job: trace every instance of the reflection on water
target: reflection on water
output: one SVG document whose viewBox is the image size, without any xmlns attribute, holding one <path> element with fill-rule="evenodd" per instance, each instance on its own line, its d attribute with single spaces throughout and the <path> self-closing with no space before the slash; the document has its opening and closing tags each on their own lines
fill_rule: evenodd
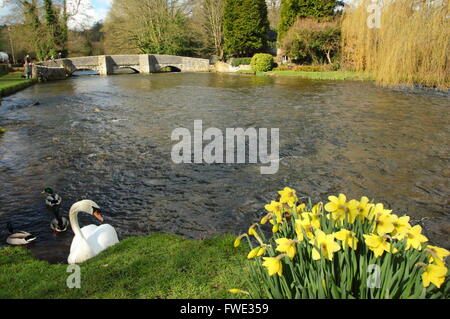
<svg viewBox="0 0 450 319">
<path fill-rule="evenodd" d="M 355 198 L 365 195 L 385 203 L 400 213 L 407 213 L 416 218 L 442 215 L 448 211 L 449 185 L 449 97 L 445 95 L 401 92 L 377 87 L 370 83 L 350 82 L 312 81 L 291 77 L 276 78 L 217 74 L 182 74 L 125 75 L 104 77 L 77 77 L 69 80 L 36 85 L 4 100 L 0 107 L 0 125 L 10 130 L 0 140 L 0 228 L 9 220 L 18 228 L 37 234 L 39 239 L 30 248 L 36 256 L 53 261 L 65 261 L 73 234 L 53 235 L 49 227 L 51 216 L 46 210 L 40 191 L 47 186 L 54 187 L 63 198 L 63 208 L 66 213 L 73 202 L 85 198 L 93 199 L 103 208 L 107 222 L 115 226 L 121 238 L 160 231 L 178 234 L 191 238 L 202 238 L 225 232 L 237 233 L 263 214 L 263 204 L 274 197 L 274 191 L 288 185 L 316 200 L 325 200 L 328 195 L 343 192 Z M 217 127 L 223 131 L 228 127 L 280 128 L 280 169 L 276 175 L 259 175 L 259 164 L 174 165 L 170 159 L 171 131 L 178 127 L 192 128 L 195 119 L 203 119 L 203 127 Z M 90 216 L 80 218 L 81 225 L 96 222 Z M 40 105 L 30 106 L 38 100 Z"/>
</svg>

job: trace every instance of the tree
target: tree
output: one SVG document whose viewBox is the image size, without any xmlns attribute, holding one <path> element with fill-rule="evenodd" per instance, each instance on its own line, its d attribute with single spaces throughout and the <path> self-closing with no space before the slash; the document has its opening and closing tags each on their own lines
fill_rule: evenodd
<svg viewBox="0 0 450 319">
<path fill-rule="evenodd" d="M 280 22 L 278 28 L 278 39 L 281 40 L 285 34 L 298 18 L 312 18 L 321 19 L 333 16 L 335 12 L 336 7 L 343 5 L 343 1 L 339 0 L 281 0 L 280 11 Z"/>
<path fill-rule="evenodd" d="M 251 56 L 255 53 L 264 51 L 267 45 L 267 33 L 269 29 L 269 23 L 267 15 L 267 8 L 265 0 L 226 0 L 224 11 L 224 51 L 227 56 L 235 56 L 240 57 L 247 56 Z"/>
<path fill-rule="evenodd" d="M 185 1 L 177 0 L 114 0 L 110 11 L 108 14 L 103 31 L 105 32 L 105 44 L 107 52 L 111 54 L 116 53 L 149 53 L 158 54 L 191 55 L 193 51 L 194 44 L 194 40 L 188 26 L 188 21 L 189 9 Z"/>
<path fill-rule="evenodd" d="M 223 22 L 224 8 L 225 0 L 203 0 L 202 6 L 202 10 L 204 18 L 203 26 L 208 35 L 212 40 L 213 38 L 215 53 L 222 60 L 223 54 Z"/>
</svg>

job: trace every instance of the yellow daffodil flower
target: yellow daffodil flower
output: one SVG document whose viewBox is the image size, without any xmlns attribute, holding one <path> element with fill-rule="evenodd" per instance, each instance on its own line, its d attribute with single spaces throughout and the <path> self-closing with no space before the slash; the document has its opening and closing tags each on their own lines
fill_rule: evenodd
<svg viewBox="0 0 450 319">
<path fill-rule="evenodd" d="M 359 209 L 358 211 L 359 202 L 356 200 L 350 200 L 347 204 L 347 221 L 351 224 L 353 224 L 358 216 L 359 216 Z"/>
<path fill-rule="evenodd" d="M 322 256 L 327 259 L 331 261 L 335 252 L 339 251 L 341 247 L 335 240 L 334 236 L 331 234 L 326 234 L 320 230 L 316 230 L 315 235 L 315 239 L 310 240 L 310 243 L 316 247 L 312 251 L 312 256 L 313 260 L 319 260 Z M 321 253 L 316 249 L 320 249 Z"/>
<path fill-rule="evenodd" d="M 247 256 L 247 259 L 252 259 L 256 257 L 261 247 L 255 247 L 257 248 L 253 248 L 249 253 Z"/>
<path fill-rule="evenodd" d="M 396 221 L 396 217 L 395 216 L 390 214 L 391 213 L 381 213 L 383 214 L 379 214 L 376 218 L 375 224 L 374 226 L 378 235 L 383 236 L 383 235 L 391 233 L 394 229 L 394 222 Z"/>
<path fill-rule="evenodd" d="M 267 223 L 267 221 L 268 221 L 272 218 L 273 214 L 271 213 L 266 214 L 262 219 L 261 218 L 260 224 L 263 225 Z"/>
<path fill-rule="evenodd" d="M 273 257 L 263 257 L 264 262 L 263 263 L 262 265 L 268 269 L 269 276 L 274 276 L 272 275 L 278 274 L 278 276 L 282 276 L 282 264 L 280 260 L 282 258 L 278 258 L 281 257 L 279 256 L 275 258 Z M 283 255 L 281 256 L 286 256 L 287 255 Z"/>
<path fill-rule="evenodd" d="M 422 230 L 422 228 L 420 225 L 416 225 L 408 230 L 403 234 L 396 237 L 400 240 L 404 238 L 408 239 L 407 240 L 405 249 L 407 250 L 411 248 L 418 249 L 416 250 L 421 250 L 421 244 L 428 241 L 428 238 L 421 234 Z"/>
<path fill-rule="evenodd" d="M 297 235 L 297 239 L 300 241 L 303 241 L 304 237 L 303 233 L 307 233 L 306 234 L 309 239 L 313 239 L 314 237 L 314 233 L 316 229 L 309 218 L 305 218 L 301 219 L 296 219 L 295 222 L 295 231 Z"/>
<path fill-rule="evenodd" d="M 382 256 L 385 251 L 387 252 L 391 252 L 391 246 L 389 242 L 386 240 L 390 237 L 386 236 L 381 236 L 374 234 L 370 235 L 364 234 L 365 242 L 369 249 L 373 251 L 375 255 L 375 257 L 379 257 Z M 398 250 L 394 247 L 392 253 L 396 253 Z"/>
<path fill-rule="evenodd" d="M 296 193 L 296 191 L 288 187 L 285 187 L 282 191 L 278 191 L 278 193 L 281 197 L 280 198 L 280 203 L 283 204 L 287 204 L 290 208 L 294 207 L 298 200 Z"/>
<path fill-rule="evenodd" d="M 305 212 L 301 214 L 302 219 L 307 221 L 305 222 L 308 223 L 312 225 L 315 229 L 320 229 L 320 216 L 322 216 L 318 214 L 316 215 L 311 212 Z"/>
<path fill-rule="evenodd" d="M 369 214 L 369 219 L 372 220 L 372 219 L 377 218 L 383 215 L 389 214 L 393 211 L 391 210 L 385 209 L 383 204 L 381 203 L 376 203 L 378 204 L 374 205 Z"/>
<path fill-rule="evenodd" d="M 374 204 L 369 203 L 369 199 L 366 196 L 362 196 L 360 200 L 357 205 L 358 216 L 362 222 L 363 221 L 366 219 L 370 219 L 369 218 L 370 213 L 374 206 Z"/>
<path fill-rule="evenodd" d="M 450 252 L 446 249 L 440 247 L 429 245 L 425 248 L 425 250 L 428 255 L 428 259 L 430 263 L 434 262 L 439 265 L 444 266 L 445 266 L 445 261 L 446 257 L 450 255 Z"/>
<path fill-rule="evenodd" d="M 424 265 L 424 272 L 422 275 L 423 286 L 426 288 L 432 283 L 439 289 L 443 282 L 444 283 L 448 270 L 444 265 L 428 264 L 429 265 Z"/>
<path fill-rule="evenodd" d="M 269 212 L 275 214 L 278 223 L 281 223 L 282 221 L 283 205 L 279 202 L 275 201 L 271 201 L 271 203 L 265 205 L 265 209 Z"/>
<path fill-rule="evenodd" d="M 404 235 L 406 231 L 410 229 L 411 225 L 409 224 L 410 218 L 411 217 L 404 215 L 406 216 L 398 217 L 397 215 L 393 214 L 391 215 L 394 216 L 394 220 L 393 224 L 394 226 L 394 230 L 392 231 L 392 235 L 396 238 Z"/>
<path fill-rule="evenodd" d="M 235 248 L 239 246 L 243 237 L 248 237 L 248 235 L 247 234 L 243 234 L 239 236 L 235 239 L 234 244 L 233 244 Z"/>
<path fill-rule="evenodd" d="M 348 203 L 345 201 L 347 200 L 345 195 L 340 193 L 338 197 L 334 196 L 329 196 L 328 198 L 330 202 L 328 202 L 325 206 L 325 210 L 330 213 L 331 213 L 331 218 L 336 222 L 338 221 L 343 222 L 348 214 L 349 214 L 350 210 L 355 210 L 357 202 L 356 201 L 352 201 Z"/>
<path fill-rule="evenodd" d="M 355 233 L 345 229 L 342 229 L 334 234 L 335 238 L 341 241 L 344 248 L 349 247 L 353 248 L 356 251 L 357 247 L 358 240 L 355 235 Z"/>
<path fill-rule="evenodd" d="M 306 204 L 302 203 L 298 205 L 295 208 L 295 213 L 300 214 L 305 211 L 306 207 Z"/>
<path fill-rule="evenodd" d="M 228 291 L 232 294 L 243 294 L 250 295 L 250 293 L 249 292 L 238 289 L 229 289 Z"/>
<path fill-rule="evenodd" d="M 278 245 L 276 249 L 277 251 L 286 253 L 290 259 L 293 259 L 297 252 L 297 249 L 296 245 L 298 241 L 285 238 L 280 238 L 275 240 L 275 241 Z"/>
<path fill-rule="evenodd" d="M 273 233 L 277 233 L 279 231 L 281 224 L 277 223 L 272 220 L 270 220 L 270 223 L 273 225 L 272 230 Z"/>
</svg>

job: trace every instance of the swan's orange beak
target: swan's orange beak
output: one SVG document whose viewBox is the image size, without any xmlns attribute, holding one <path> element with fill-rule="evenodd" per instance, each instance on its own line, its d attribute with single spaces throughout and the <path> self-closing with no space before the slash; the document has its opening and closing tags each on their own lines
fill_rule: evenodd
<svg viewBox="0 0 450 319">
<path fill-rule="evenodd" d="M 93 215 L 101 222 L 105 221 L 104 220 L 101 214 L 100 215 L 100 211 L 96 210 L 93 212 Z"/>
</svg>

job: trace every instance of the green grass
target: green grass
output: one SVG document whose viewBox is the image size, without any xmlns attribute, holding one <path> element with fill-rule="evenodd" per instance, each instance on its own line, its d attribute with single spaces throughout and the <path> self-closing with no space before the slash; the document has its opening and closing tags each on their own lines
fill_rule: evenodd
<svg viewBox="0 0 450 319">
<path fill-rule="evenodd" d="M 33 83 L 33 80 L 32 80 L 21 78 L 22 73 L 20 72 L 13 72 L 3 76 L 0 76 L 0 97 L 2 96 L 6 96 L 14 93 L 29 86 Z"/>
<path fill-rule="evenodd" d="M 81 289 L 69 289 L 65 283 L 69 275 L 66 264 L 51 264 L 36 259 L 24 248 L 10 247 L 0 248 L 0 298 L 197 298 L 233 298 L 242 296 L 229 294 L 227 290 L 231 288 L 241 288 L 245 280 L 243 265 L 245 260 L 244 248 L 233 248 L 234 237 L 227 235 L 201 241 L 186 240 L 174 235 L 160 234 L 153 234 L 146 237 L 130 238 L 124 240 L 81 265 Z"/>
<path fill-rule="evenodd" d="M 309 79 L 318 80 L 372 80 L 370 76 L 362 72 L 346 71 L 318 71 L 314 72 L 304 71 L 291 71 L 287 70 L 285 71 L 277 71 L 261 72 L 257 72 L 256 75 L 263 76 L 296 76 Z"/>
</svg>

